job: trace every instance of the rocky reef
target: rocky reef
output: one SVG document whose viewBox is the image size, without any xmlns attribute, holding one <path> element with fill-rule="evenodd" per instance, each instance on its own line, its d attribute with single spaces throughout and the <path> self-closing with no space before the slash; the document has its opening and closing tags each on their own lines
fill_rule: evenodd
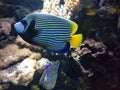
<svg viewBox="0 0 120 90">
<path fill-rule="evenodd" d="M 120 22 L 118 20 L 120 17 L 120 0 L 42 0 L 23 0 L 0 0 L 0 90 L 68 90 L 119 90 L 120 88 L 120 64 L 119 66 L 120 60 L 120 34 L 119 30 L 117 26 Z M 16 32 L 13 27 L 14 23 L 20 20 L 28 14 L 33 12 L 52 14 L 68 19 L 70 19 L 74 21 L 78 24 L 79 28 L 77 33 L 82 33 L 84 37 L 83 36 L 83 41 L 81 45 L 77 48 L 71 48 L 71 52 L 66 54 L 60 54 L 48 51 L 38 46 L 31 45 L 22 40 L 22 39 Z"/>
</svg>

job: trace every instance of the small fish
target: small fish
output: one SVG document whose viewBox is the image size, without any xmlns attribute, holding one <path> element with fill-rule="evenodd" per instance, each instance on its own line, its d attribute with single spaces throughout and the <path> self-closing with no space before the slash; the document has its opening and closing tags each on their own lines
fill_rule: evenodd
<svg viewBox="0 0 120 90">
<path fill-rule="evenodd" d="M 98 13 L 97 12 L 96 10 L 91 10 L 87 12 L 86 15 L 89 16 L 94 16 Z"/>
<path fill-rule="evenodd" d="M 15 23 L 14 26 L 19 35 L 26 41 L 31 44 L 38 45 L 46 49 L 59 53 L 65 53 L 70 51 L 70 45 L 76 48 L 79 46 L 82 41 L 82 34 L 75 34 L 78 28 L 78 25 L 74 22 L 70 20 L 65 19 L 60 17 L 48 14 L 41 14 L 37 13 L 33 13 L 28 15 L 19 22 Z"/>
</svg>

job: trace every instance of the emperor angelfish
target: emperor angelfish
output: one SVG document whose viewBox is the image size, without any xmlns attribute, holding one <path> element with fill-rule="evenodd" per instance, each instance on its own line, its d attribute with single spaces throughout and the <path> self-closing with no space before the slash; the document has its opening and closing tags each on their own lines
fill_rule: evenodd
<svg viewBox="0 0 120 90">
<path fill-rule="evenodd" d="M 19 22 L 15 23 L 14 26 L 19 35 L 27 42 L 31 44 L 38 45 L 46 49 L 53 51 L 57 53 L 65 53 L 70 51 L 70 46 L 73 46 L 75 48 L 79 47 L 79 46 L 82 41 L 82 34 L 75 34 L 78 28 L 78 25 L 74 22 L 70 20 L 65 19 L 60 17 L 48 14 L 41 14 L 37 13 L 33 13 L 28 15 Z"/>
</svg>

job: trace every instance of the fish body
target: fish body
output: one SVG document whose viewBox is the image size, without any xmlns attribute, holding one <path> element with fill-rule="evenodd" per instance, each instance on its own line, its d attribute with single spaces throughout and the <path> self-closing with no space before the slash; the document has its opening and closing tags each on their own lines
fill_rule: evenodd
<svg viewBox="0 0 120 90">
<path fill-rule="evenodd" d="M 15 23 L 14 26 L 16 30 L 24 40 L 31 44 L 39 45 L 42 46 L 42 47 L 55 52 L 62 53 L 68 52 L 70 49 L 70 45 L 71 45 L 76 48 L 79 46 L 82 40 L 82 34 L 75 34 L 77 30 L 78 27 L 76 23 L 72 21 L 68 20 L 65 19 L 60 17 L 48 14 L 43 14 L 33 13 L 28 15 L 19 22 Z"/>
</svg>

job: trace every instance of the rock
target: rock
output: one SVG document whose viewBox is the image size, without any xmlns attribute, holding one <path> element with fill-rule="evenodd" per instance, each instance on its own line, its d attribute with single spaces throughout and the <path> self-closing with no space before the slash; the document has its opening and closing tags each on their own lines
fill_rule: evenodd
<svg viewBox="0 0 120 90">
<path fill-rule="evenodd" d="M 13 17 L 14 16 L 15 6 L 8 4 L 6 4 L 2 2 L 0 2 L 0 18 L 7 17 Z M 3 1 L 4 1 L 5 0 L 3 0 Z"/>
<path fill-rule="evenodd" d="M 42 74 L 46 68 L 50 65 L 51 65 L 51 63 L 48 59 L 44 58 L 42 58 L 41 54 L 37 51 L 41 50 L 41 48 L 36 46 L 31 45 L 26 42 L 23 40 L 18 36 L 14 43 L 8 44 L 4 47 L 5 48 L 0 49 L 0 88 L 1 90 L 6 89 L 7 89 L 12 85 L 9 83 L 13 83 L 11 84 L 18 86 L 16 85 L 26 86 L 34 79 L 34 75 L 36 71 L 40 71 L 37 73 Z"/>
<path fill-rule="evenodd" d="M 11 26 L 15 21 L 14 19 L 10 18 L 0 18 L 0 33 L 5 33 L 3 34 L 9 35 L 12 29 Z"/>
<path fill-rule="evenodd" d="M 26 48 L 21 49 L 15 44 L 10 44 L 5 47 L 6 48 L 0 49 L 0 70 L 8 67 L 14 63 L 22 61 L 25 57 L 29 57 L 32 53 L 29 49 L 24 49 Z"/>
<path fill-rule="evenodd" d="M 118 13 L 118 11 L 116 7 L 115 6 L 107 5 L 106 6 L 102 6 L 102 7 L 98 9 L 98 14 L 101 18 L 106 19 L 115 19 Z"/>
<path fill-rule="evenodd" d="M 3 82 L 6 83 L 12 82 L 13 84 L 18 85 L 24 85 L 25 86 L 29 84 L 30 82 L 31 81 L 32 81 L 34 73 L 35 73 L 35 67 L 36 61 L 28 58 L 25 59 L 25 60 L 20 63 L 17 64 L 12 66 L 5 70 L 0 71 L 0 80 L 3 84 Z"/>
<path fill-rule="evenodd" d="M 11 43 L 16 39 L 17 33 L 12 30 L 12 24 L 16 21 L 12 18 L 0 18 L 0 48 L 4 48 L 8 43 Z"/>
<path fill-rule="evenodd" d="M 95 68 L 95 60 L 99 55 L 103 55 L 107 53 L 106 50 L 107 52 L 107 48 L 102 42 L 98 42 L 93 39 L 86 39 L 86 40 L 82 42 L 81 46 L 76 49 L 73 49 L 72 53 L 71 51 L 71 56 L 77 61 L 82 71 L 82 73 L 87 74 L 88 74 L 88 77 L 93 75 L 92 69 L 93 69 L 94 66 Z"/>
<path fill-rule="evenodd" d="M 19 47 L 23 48 L 23 47 L 31 49 L 34 51 L 35 50 L 36 51 L 40 51 L 42 48 L 39 46 L 35 46 L 30 44 L 25 41 L 19 36 L 18 35 L 15 41 L 15 45 L 16 43 Z"/>
<path fill-rule="evenodd" d="M 14 85 L 18 85 L 27 86 L 33 79 L 34 73 L 39 69 L 43 72 L 45 65 L 44 67 L 43 63 L 40 64 L 41 61 L 42 63 L 41 54 L 36 51 L 41 49 L 40 48 L 36 46 L 33 46 L 29 44 L 24 41 L 19 37 L 18 37 L 14 43 L 8 44 L 7 44 L 4 48 L 0 49 L 0 88 L 1 90 L 6 89 L 7 89 L 11 86 L 10 83 L 12 83 Z M 37 65 L 37 69 L 36 67 Z M 49 60 L 48 61 L 49 63 Z"/>
<path fill-rule="evenodd" d="M 17 21 L 19 21 L 23 19 L 24 17 L 30 13 L 32 12 L 28 9 L 26 8 L 19 8 L 21 9 L 17 9 L 15 12 L 15 17 Z"/>
</svg>

